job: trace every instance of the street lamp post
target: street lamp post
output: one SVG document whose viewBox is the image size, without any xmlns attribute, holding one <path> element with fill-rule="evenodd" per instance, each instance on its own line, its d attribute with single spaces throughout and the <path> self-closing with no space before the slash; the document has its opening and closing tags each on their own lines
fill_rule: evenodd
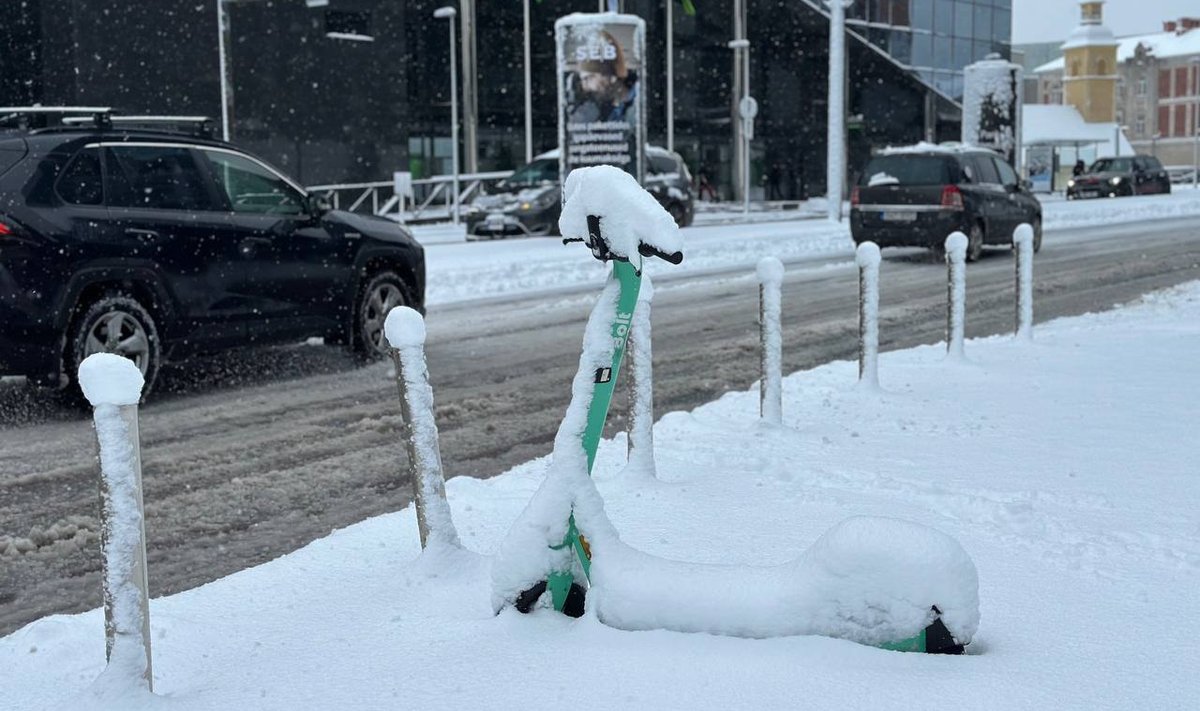
<svg viewBox="0 0 1200 711">
<path fill-rule="evenodd" d="M 452 187 L 453 191 L 452 216 L 453 224 L 459 225 L 459 164 L 458 131 L 457 74 L 455 19 L 457 11 L 454 7 L 446 6 L 436 9 L 433 16 L 438 19 L 448 19 L 450 43 L 449 47 L 451 92 L 451 129 L 453 174 Z"/>
<path fill-rule="evenodd" d="M 220 85 L 222 120 L 222 138 L 226 141 L 230 141 L 230 92 L 227 55 L 227 26 L 228 26 L 224 4 L 226 0 L 216 0 L 217 10 L 218 38 Z"/>
<path fill-rule="evenodd" d="M 526 163 L 532 162 L 533 156 L 531 78 L 531 53 L 530 0 L 523 0 L 524 20 L 524 53 L 525 107 L 525 153 Z"/>
<path fill-rule="evenodd" d="M 757 107 L 749 92 L 749 52 L 750 44 L 749 40 L 743 38 L 729 41 L 727 46 L 736 53 L 743 52 L 741 64 L 743 70 L 742 85 L 742 97 L 739 102 L 739 113 L 742 143 L 742 178 L 743 214 L 748 216 L 750 189 L 750 144 L 752 136 L 754 118 L 757 111 Z"/>
<path fill-rule="evenodd" d="M 845 179 L 845 36 L 845 10 L 849 3 L 845 0 L 826 0 L 830 10 L 830 21 L 827 154 L 827 213 L 830 220 L 840 223 L 842 216 L 842 198 Z"/>
</svg>

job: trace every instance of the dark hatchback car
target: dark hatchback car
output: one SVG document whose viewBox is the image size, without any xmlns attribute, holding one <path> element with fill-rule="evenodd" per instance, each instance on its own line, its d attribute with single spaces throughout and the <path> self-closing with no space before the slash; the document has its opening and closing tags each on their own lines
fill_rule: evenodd
<svg viewBox="0 0 1200 711">
<path fill-rule="evenodd" d="M 517 236 L 558 234 L 558 220 L 561 213 L 561 182 L 559 178 L 559 153 L 551 151 L 540 155 L 474 199 L 464 210 L 468 240 L 494 239 Z M 647 168 L 644 186 L 674 218 L 681 227 L 690 225 L 693 219 L 695 197 L 690 173 L 680 155 L 651 145 L 646 150 Z"/>
<path fill-rule="evenodd" d="M 384 354 L 383 321 L 391 307 L 403 304 L 423 309 L 425 268 L 423 248 L 402 228 L 390 221 L 327 209 L 283 173 L 227 143 L 183 132 L 142 128 L 102 112 L 84 122 L 34 129 L 0 130 L 0 375 L 25 375 L 38 384 L 68 386 L 81 360 L 95 352 L 114 352 L 131 358 L 145 374 L 147 393 L 162 363 L 196 353 L 317 336 L 345 344 L 369 358 Z M 20 110 L 0 109 L 0 120 L 24 117 Z"/>
<path fill-rule="evenodd" d="M 1144 155 L 1102 158 L 1094 162 L 1086 172 L 1068 180 L 1066 195 L 1070 199 L 1129 196 L 1148 194 L 1169 194 L 1171 190 L 1170 176 L 1156 157 Z"/>
<path fill-rule="evenodd" d="M 1034 251 L 1040 250 L 1042 238 L 1042 207 L 1010 165 L 992 151 L 967 146 L 923 145 L 887 150 L 873 157 L 852 190 L 850 219 L 852 236 L 856 244 L 871 240 L 881 247 L 925 247 L 939 253 L 951 232 L 960 231 L 968 236 L 967 260 L 973 261 L 979 258 L 985 245 L 1011 245 L 1014 230 L 1021 223 L 1029 223 L 1034 229 Z"/>
</svg>

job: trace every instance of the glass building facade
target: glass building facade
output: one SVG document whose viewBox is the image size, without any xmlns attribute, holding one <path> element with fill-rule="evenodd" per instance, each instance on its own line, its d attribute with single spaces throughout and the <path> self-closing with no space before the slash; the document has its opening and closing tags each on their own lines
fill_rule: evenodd
<svg viewBox="0 0 1200 711">
<path fill-rule="evenodd" d="M 963 95 L 963 67 L 984 58 L 991 53 L 997 53 L 1006 59 L 1010 59 L 1012 0 L 856 0 L 847 12 L 847 23 L 851 28 L 910 68 L 927 83 L 956 100 Z"/>
</svg>

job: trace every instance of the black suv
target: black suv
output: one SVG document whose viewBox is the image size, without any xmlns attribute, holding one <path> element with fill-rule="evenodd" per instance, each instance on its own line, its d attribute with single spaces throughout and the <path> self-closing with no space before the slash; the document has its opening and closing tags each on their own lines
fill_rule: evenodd
<svg viewBox="0 0 1200 711">
<path fill-rule="evenodd" d="M 180 131 L 145 128 L 154 118 L 125 121 L 103 109 L 81 117 L 67 110 L 0 108 L 0 375 L 25 375 L 38 384 L 67 386 L 83 358 L 95 352 L 116 352 L 134 360 L 145 376 L 147 393 L 162 362 L 200 352 L 322 336 L 372 358 L 385 353 L 382 323 L 391 307 L 402 304 L 423 310 L 425 273 L 423 248 L 404 229 L 390 221 L 330 210 L 280 171 L 227 143 Z M 64 124 L 33 129 L 38 124 L 57 110 Z"/>
<path fill-rule="evenodd" d="M 1102 158 L 1094 162 L 1087 171 L 1068 180 L 1066 194 L 1068 199 L 1127 196 L 1150 194 L 1171 193 L 1171 186 L 1169 174 L 1156 157 L 1145 155 Z"/>
<path fill-rule="evenodd" d="M 967 260 L 979 259 L 984 245 L 1011 245 L 1014 230 L 1020 223 L 1029 223 L 1034 231 L 1034 251 L 1040 250 L 1042 239 L 1042 210 L 1040 204 L 1010 165 L 994 152 L 980 148 L 956 144 L 942 145 L 920 144 L 916 146 L 884 150 L 870 160 L 852 191 L 850 220 L 852 236 L 856 244 L 871 240 L 881 247 L 898 246 L 926 247 L 939 252 L 949 234 L 959 230 L 968 236 Z"/>
<path fill-rule="evenodd" d="M 555 150 L 536 156 L 533 161 L 521 167 L 476 198 L 464 210 L 468 240 L 474 240 L 544 234 L 557 234 L 559 216 L 561 212 L 561 182 L 559 178 L 559 152 Z M 690 173 L 680 155 L 655 146 L 646 146 L 647 171 L 643 185 L 673 217 L 680 227 L 689 226 L 694 218 L 695 197 Z"/>
</svg>

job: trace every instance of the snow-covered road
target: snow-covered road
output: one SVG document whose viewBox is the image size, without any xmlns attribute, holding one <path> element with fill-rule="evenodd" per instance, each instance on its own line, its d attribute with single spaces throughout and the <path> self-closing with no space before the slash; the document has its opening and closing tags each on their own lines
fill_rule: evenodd
<svg viewBox="0 0 1200 711">
<path fill-rule="evenodd" d="M 563 246 L 558 238 L 539 237 L 480 243 L 438 242 L 427 246 L 428 277 L 427 302 L 431 305 L 549 291 L 569 290 L 584 285 L 599 286 L 606 274 L 604 268 L 588 258 L 580 245 Z M 680 266 L 652 263 L 647 272 L 657 279 L 724 271 L 751 271 L 761 257 L 775 256 L 788 265 L 852 257 L 853 245 L 847 224 L 836 225 L 819 218 L 782 222 L 776 221 L 697 226 L 685 229 L 685 261 Z M 1087 241 L 1091 236 L 1085 231 L 1062 232 L 1067 229 L 1141 223 L 1163 219 L 1200 217 L 1200 191 L 1179 187 L 1174 194 L 1104 200 L 1068 201 L 1049 197 L 1044 204 L 1044 222 L 1051 241 Z M 434 241 L 446 238 L 444 227 L 425 231 Z"/>
</svg>

